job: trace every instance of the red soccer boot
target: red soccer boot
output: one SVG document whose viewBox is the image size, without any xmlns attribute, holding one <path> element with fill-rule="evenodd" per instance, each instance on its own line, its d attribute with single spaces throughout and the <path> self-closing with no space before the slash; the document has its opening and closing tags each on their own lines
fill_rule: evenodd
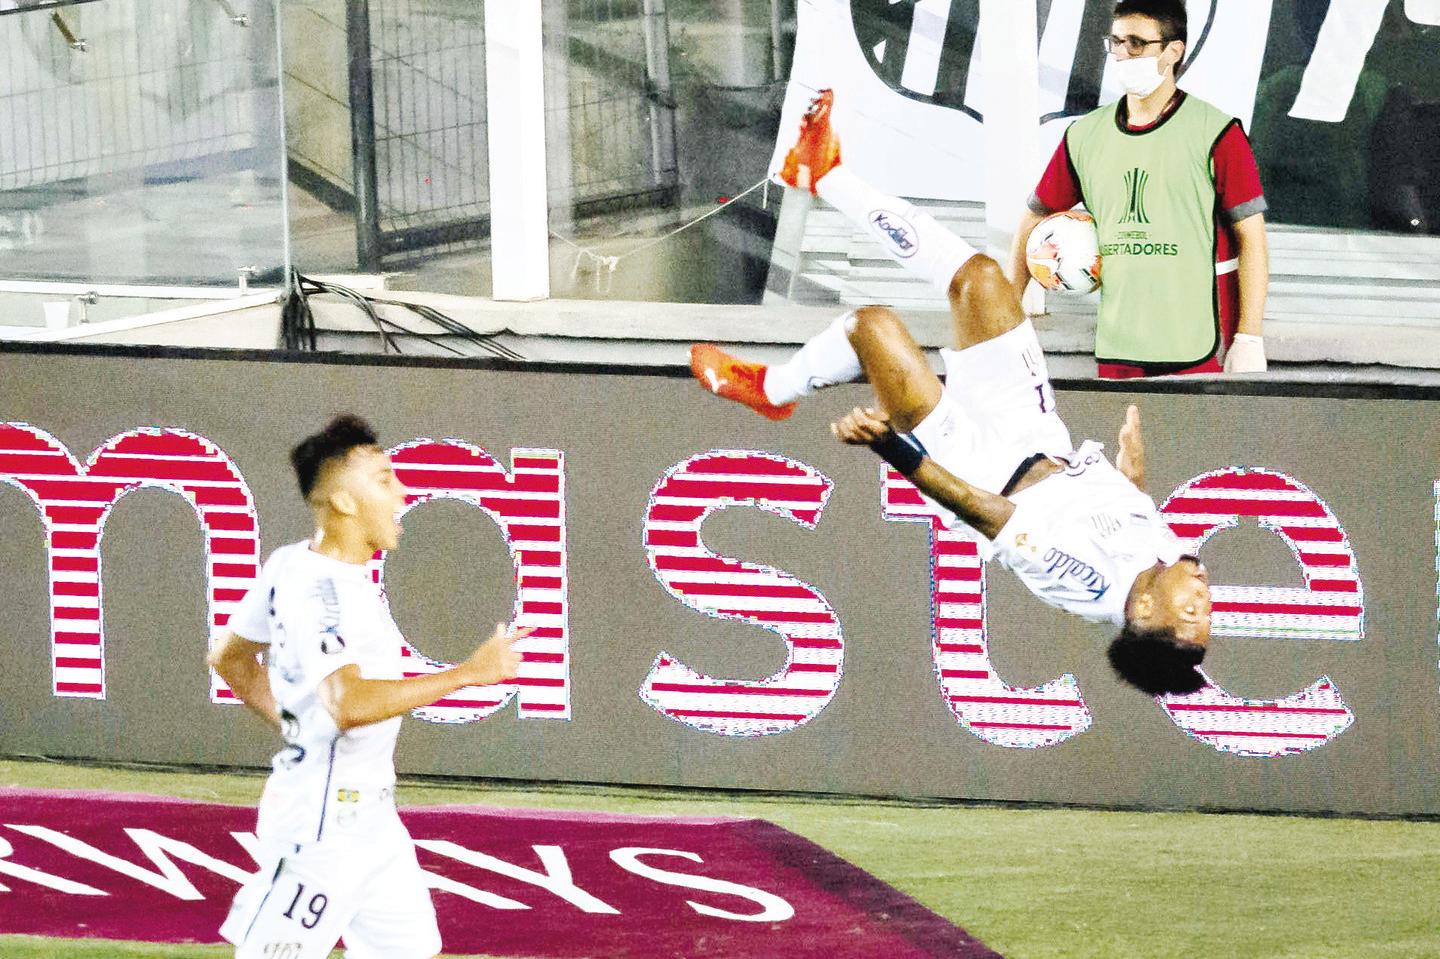
<svg viewBox="0 0 1440 959">
<path fill-rule="evenodd" d="M 717 395 L 745 405 L 766 418 L 777 421 L 789 418 L 798 404 L 794 402 L 778 406 L 769 402 L 763 388 L 766 365 L 739 360 L 711 344 L 696 344 L 691 347 L 691 371 L 704 388 Z"/>
</svg>

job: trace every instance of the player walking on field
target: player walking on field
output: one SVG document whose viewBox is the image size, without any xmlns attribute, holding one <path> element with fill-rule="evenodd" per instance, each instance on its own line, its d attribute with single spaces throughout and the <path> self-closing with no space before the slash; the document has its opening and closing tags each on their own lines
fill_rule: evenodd
<svg viewBox="0 0 1440 959">
<path fill-rule="evenodd" d="M 465 687 L 503 682 L 516 676 L 521 657 L 512 644 L 529 632 L 500 626 L 465 662 L 439 673 L 403 678 L 401 636 L 366 565 L 376 552 L 397 546 L 406 491 L 366 422 L 344 415 L 298 445 L 291 454 L 301 491 L 316 517 L 314 538 L 276 549 L 230 620 L 230 633 L 213 650 L 208 661 L 241 700 L 285 737 L 260 802 L 257 834 L 261 849 L 259 872 L 238 893 L 220 934 L 236 946 L 236 959 L 322 959 L 344 935 L 347 959 L 428 959 L 440 951 L 441 942 L 428 886 L 394 803 L 394 752 L 402 715 Z"/>
<path fill-rule="evenodd" d="M 1117 471 L 1093 441 L 1076 448 L 1056 408 L 1043 353 L 1018 295 L 999 265 L 910 205 L 873 189 L 840 163 L 840 144 L 829 124 L 834 95 L 827 89 L 814 100 L 778 177 L 788 186 L 813 191 L 869 231 L 896 260 L 949 293 L 955 348 L 942 351 L 947 375 L 943 385 L 897 313 L 884 306 L 867 306 L 838 318 L 783 364 L 768 367 L 739 360 L 706 343 L 692 347 L 692 371 L 705 388 L 776 420 L 790 416 L 797 401 L 820 387 L 867 378 L 880 410 L 856 410 L 831 427 L 843 442 L 870 445 L 948 514 L 949 524 L 965 523 L 977 533 L 983 559 L 994 556 L 1044 602 L 1092 620 L 1123 626 L 1108 654 L 1123 679 L 1151 694 L 1194 692 L 1207 682 L 1197 668 L 1209 643 L 1211 604 L 1207 572 L 1198 559 L 1183 552 L 1143 487 L 1144 459 L 1138 412 L 1131 406 L 1121 437 Z"/>
</svg>

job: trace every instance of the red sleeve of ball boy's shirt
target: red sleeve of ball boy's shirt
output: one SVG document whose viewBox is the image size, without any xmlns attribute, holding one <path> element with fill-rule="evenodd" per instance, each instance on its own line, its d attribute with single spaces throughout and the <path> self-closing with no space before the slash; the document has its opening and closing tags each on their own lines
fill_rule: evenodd
<svg viewBox="0 0 1440 959">
<path fill-rule="evenodd" d="M 1218 206 L 1232 222 L 1265 210 L 1262 187 L 1255 157 L 1249 141 L 1238 121 L 1228 127 L 1212 148 L 1212 157 Z"/>
<path fill-rule="evenodd" d="M 1037 214 L 1046 214 L 1070 209 L 1082 201 L 1079 183 L 1069 159 L 1067 145 L 1068 133 L 1066 138 L 1062 138 L 1030 200 L 1030 209 Z"/>
</svg>

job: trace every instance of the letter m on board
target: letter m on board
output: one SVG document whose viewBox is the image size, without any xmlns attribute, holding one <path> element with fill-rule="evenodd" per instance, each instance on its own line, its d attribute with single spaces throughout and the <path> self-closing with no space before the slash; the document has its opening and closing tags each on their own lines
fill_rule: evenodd
<svg viewBox="0 0 1440 959">
<path fill-rule="evenodd" d="M 253 495 L 227 454 L 203 437 L 176 429 L 143 428 L 123 433 L 103 442 L 82 465 L 64 444 L 46 432 L 23 423 L 0 423 L 0 482 L 24 491 L 39 509 L 43 520 L 49 579 L 53 691 L 58 697 L 105 698 L 104 641 L 100 542 L 105 522 L 120 497 L 138 488 L 151 487 L 181 495 L 194 510 L 204 534 L 208 608 L 211 642 L 222 632 L 236 603 L 243 597 L 257 574 L 259 558 L 258 528 Z M 233 695 L 212 674 L 211 699 L 216 702 L 235 702 Z"/>
</svg>

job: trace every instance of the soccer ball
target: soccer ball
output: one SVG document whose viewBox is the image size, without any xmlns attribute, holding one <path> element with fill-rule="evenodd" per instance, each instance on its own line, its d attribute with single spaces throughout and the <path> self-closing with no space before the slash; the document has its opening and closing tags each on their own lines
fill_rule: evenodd
<svg viewBox="0 0 1440 959">
<path fill-rule="evenodd" d="M 1036 226 L 1029 236 L 1026 248 L 1028 269 L 1033 278 L 1047 290 L 1086 293 L 1093 291 L 1100 286 L 1101 264 L 1097 232 L 1091 216 L 1075 211 L 1066 211 L 1049 215 Z"/>
</svg>

